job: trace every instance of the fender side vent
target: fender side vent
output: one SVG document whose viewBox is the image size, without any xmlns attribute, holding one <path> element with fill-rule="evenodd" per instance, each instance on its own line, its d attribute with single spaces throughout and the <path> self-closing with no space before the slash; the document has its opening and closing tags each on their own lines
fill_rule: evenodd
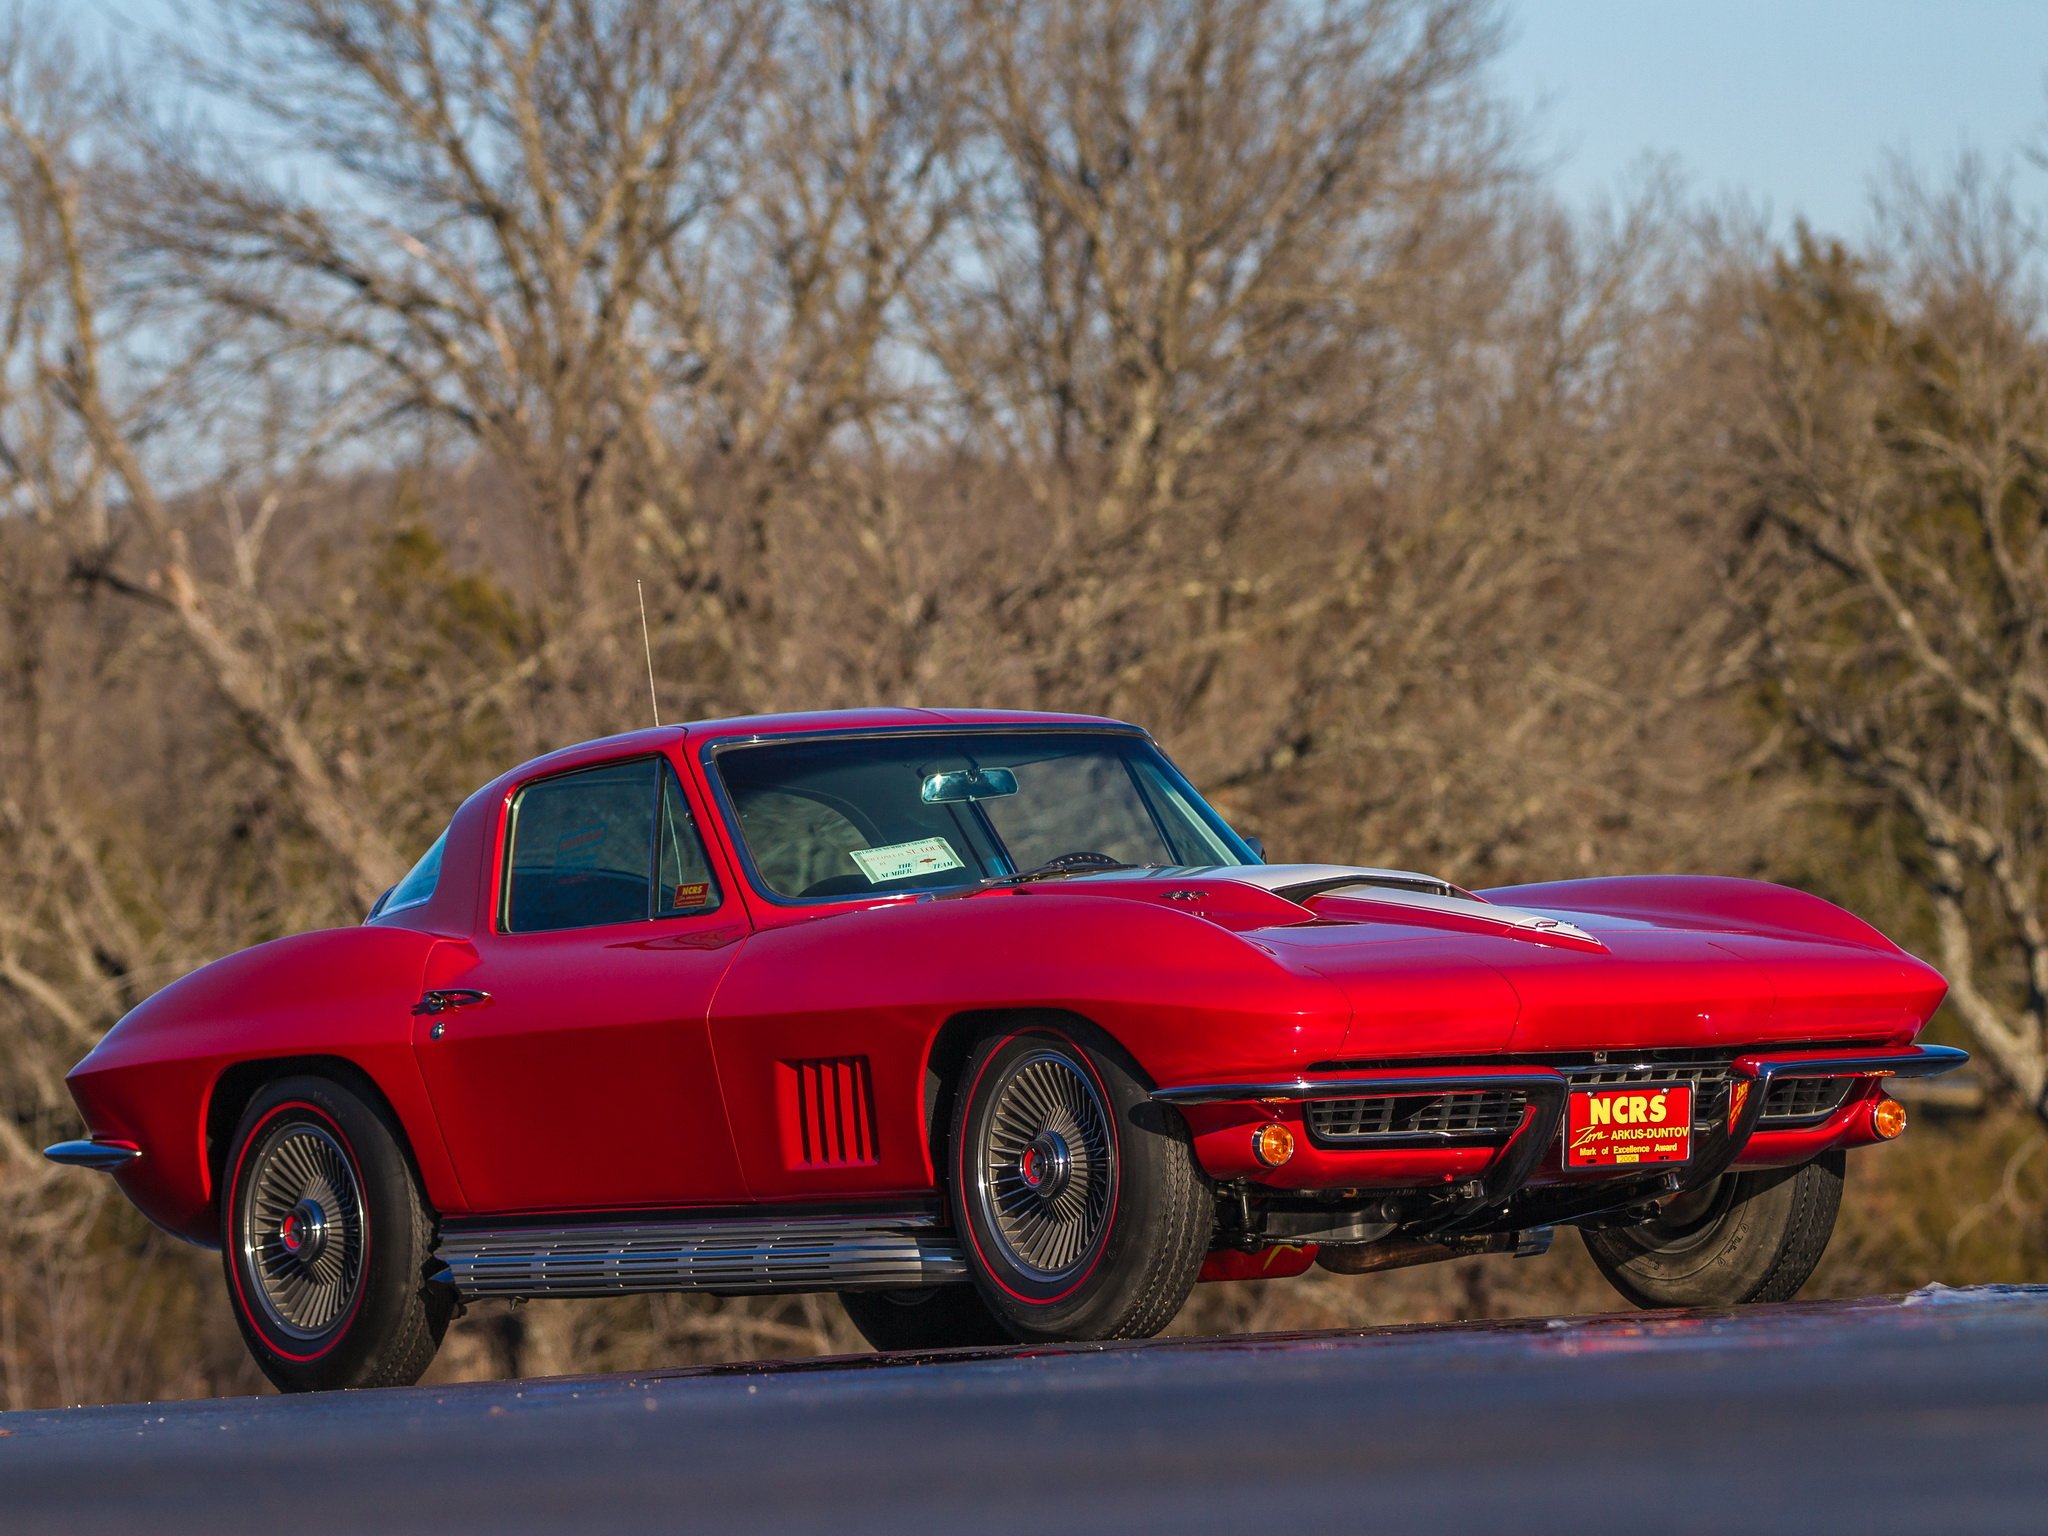
<svg viewBox="0 0 2048 1536">
<path fill-rule="evenodd" d="M 778 1062 L 778 1097 L 785 1164 L 795 1169 L 870 1165 L 878 1162 L 871 1076 L 866 1056 Z"/>
</svg>

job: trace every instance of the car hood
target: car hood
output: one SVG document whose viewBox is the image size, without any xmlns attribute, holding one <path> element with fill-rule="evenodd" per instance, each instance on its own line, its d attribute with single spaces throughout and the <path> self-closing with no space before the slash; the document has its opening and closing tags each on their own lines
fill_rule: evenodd
<svg viewBox="0 0 2048 1536">
<path fill-rule="evenodd" d="M 1263 865 L 1117 872 L 1057 883 L 1064 891 L 1167 903 L 1232 931 L 1290 968 L 1324 977 L 1345 991 L 1354 1015 L 1341 1052 L 1347 1061 L 1499 1052 L 1534 1053 L 1657 1047 L 1738 1048 L 1779 1042 L 1908 1040 L 1940 1002 L 1946 986 L 1938 974 L 1844 911 L 1807 894 L 1757 882 L 1683 877 L 1573 881 L 1481 896 L 1415 872 L 1326 865 Z"/>
</svg>

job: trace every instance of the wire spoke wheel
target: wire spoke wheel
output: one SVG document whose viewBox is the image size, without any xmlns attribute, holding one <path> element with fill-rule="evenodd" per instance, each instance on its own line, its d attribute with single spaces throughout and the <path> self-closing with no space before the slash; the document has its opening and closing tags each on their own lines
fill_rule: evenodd
<svg viewBox="0 0 2048 1536">
<path fill-rule="evenodd" d="M 987 1228 L 1004 1250 L 1004 1258 L 1032 1280 L 1051 1284 L 1072 1275 L 1090 1260 L 1107 1227 L 1114 1203 L 1117 1174 L 1109 1113 L 1095 1084 L 1063 1053 L 1041 1050 L 1017 1060 L 995 1087 L 976 1170 L 976 1196 Z"/>
<path fill-rule="evenodd" d="M 254 1281 L 255 1298 L 273 1327 L 292 1339 L 306 1341 L 322 1338 L 349 1315 L 362 1283 L 366 1244 L 363 1196 L 351 1160 L 337 1138 L 322 1126 L 294 1118 L 271 1129 L 250 1157 L 237 1237 L 247 1275 Z"/>
</svg>

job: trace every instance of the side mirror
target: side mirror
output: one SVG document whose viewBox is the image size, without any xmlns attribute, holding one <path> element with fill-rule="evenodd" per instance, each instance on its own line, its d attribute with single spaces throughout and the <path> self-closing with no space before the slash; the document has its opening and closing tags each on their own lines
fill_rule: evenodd
<svg viewBox="0 0 2048 1536">
<path fill-rule="evenodd" d="M 1266 849 L 1262 838 L 1255 836 L 1244 836 L 1242 840 L 1247 844 L 1258 862 L 1262 863 L 1266 862 Z"/>
</svg>

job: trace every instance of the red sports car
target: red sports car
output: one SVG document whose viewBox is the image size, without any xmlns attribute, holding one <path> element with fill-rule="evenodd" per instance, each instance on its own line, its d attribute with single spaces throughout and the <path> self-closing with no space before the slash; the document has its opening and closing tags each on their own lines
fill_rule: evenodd
<svg viewBox="0 0 2048 1536">
<path fill-rule="evenodd" d="M 284 938 L 210 964 L 135 1008 L 69 1076 L 90 1137 L 48 1149 L 57 1162 L 107 1170 L 152 1221 L 222 1250 L 232 1307 L 258 1363 L 285 1390 L 412 1382 L 427 1367 L 453 1311 L 472 1298 L 831 1290 L 877 1347 L 1148 1336 L 1171 1320 L 1198 1279 L 1362 1271 L 1478 1252 L 1540 1252 L 1557 1226 L 1577 1226 L 1602 1270 L 1636 1304 L 1727 1304 L 1792 1296 L 1829 1239 L 1848 1149 L 1897 1136 L 1905 1120 L 1884 1079 L 1946 1071 L 1963 1053 L 1913 1042 L 1945 992 L 1941 976 L 1847 912 L 1799 891 L 1725 878 L 1591 879 L 1474 893 L 1407 871 L 1264 862 L 1135 726 L 1047 714 L 877 710 L 713 721 L 595 740 L 530 762 L 479 790 L 361 927 Z"/>
</svg>

